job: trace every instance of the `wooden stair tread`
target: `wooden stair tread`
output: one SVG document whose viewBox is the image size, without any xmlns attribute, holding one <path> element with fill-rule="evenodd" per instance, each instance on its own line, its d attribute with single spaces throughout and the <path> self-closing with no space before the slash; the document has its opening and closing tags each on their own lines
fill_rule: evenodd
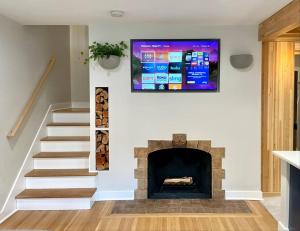
<svg viewBox="0 0 300 231">
<path fill-rule="evenodd" d="M 42 138 L 41 141 L 90 141 L 90 137 L 88 136 L 49 136 Z"/>
<path fill-rule="evenodd" d="M 75 176 L 96 176 L 97 174 L 97 172 L 89 172 L 89 170 L 87 169 L 34 169 L 26 174 L 25 173 L 25 177 L 56 177 Z"/>
<path fill-rule="evenodd" d="M 41 152 L 34 155 L 33 158 L 88 158 L 90 154 L 89 152 Z"/>
<path fill-rule="evenodd" d="M 59 123 L 55 122 L 57 123 L 51 123 L 47 124 L 48 127 L 57 126 L 90 126 L 90 123 Z"/>
<path fill-rule="evenodd" d="M 96 192 L 96 188 L 68 188 L 64 189 L 26 189 L 16 196 L 16 199 L 24 199 L 43 198 L 91 198 L 94 194 Z"/>
<path fill-rule="evenodd" d="M 63 108 L 65 109 L 60 109 L 54 110 L 51 112 L 58 113 L 89 113 L 90 111 L 90 109 L 88 108 Z"/>
</svg>

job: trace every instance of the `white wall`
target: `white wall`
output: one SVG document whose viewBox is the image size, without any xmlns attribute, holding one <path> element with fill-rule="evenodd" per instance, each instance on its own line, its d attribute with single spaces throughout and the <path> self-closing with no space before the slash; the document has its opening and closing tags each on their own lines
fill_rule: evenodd
<svg viewBox="0 0 300 231">
<path fill-rule="evenodd" d="M 71 82 L 71 96 L 73 102 L 89 102 L 89 64 L 83 64 L 85 58 L 88 53 L 88 47 L 89 43 L 88 38 L 88 26 L 70 26 L 70 60 Z M 81 55 L 81 52 L 84 52 L 84 55 Z"/>
<path fill-rule="evenodd" d="M 27 153 L 35 135 L 50 104 L 62 102 L 70 102 L 71 96 L 70 92 L 69 53 L 69 29 L 65 26 L 22 26 L 4 17 L 0 16 L 0 84 L 0 149 L 0 209 L 2 207 L 15 178 Z M 57 61 L 41 94 L 23 128 L 18 137 L 9 141 L 6 136 L 16 121 L 18 116 L 29 97 L 37 82 L 40 78 L 51 56 L 55 56 Z"/>
<path fill-rule="evenodd" d="M 147 139 L 171 139 L 172 133 L 186 133 L 189 139 L 211 139 L 213 146 L 226 147 L 226 156 L 223 166 L 226 171 L 226 178 L 223 184 L 224 189 L 232 191 L 260 191 L 260 154 L 261 76 L 260 67 L 261 57 L 260 53 L 261 48 L 257 38 L 257 27 L 252 26 L 238 27 L 200 27 L 196 25 L 162 24 L 131 24 L 119 23 L 111 24 L 104 24 L 90 25 L 89 30 L 90 43 L 94 41 L 103 41 L 118 42 L 123 39 L 129 44 L 129 39 L 138 38 L 221 38 L 221 62 L 220 93 L 131 93 L 130 80 L 130 62 L 129 57 L 125 58 L 118 69 L 110 72 L 105 71 L 93 62 L 90 66 L 91 118 L 92 127 L 94 124 L 94 87 L 99 86 L 109 86 L 110 122 L 110 170 L 99 174 L 99 190 L 104 191 L 132 191 L 137 187 L 134 178 L 134 169 L 136 165 L 133 152 L 133 147 L 147 146 Z M 240 52 L 248 52 L 254 55 L 254 63 L 251 69 L 247 71 L 239 71 L 232 68 L 229 61 L 230 55 Z M 94 129 L 91 133 L 92 158 L 94 155 Z M 93 159 L 90 163 L 95 166 Z"/>
</svg>

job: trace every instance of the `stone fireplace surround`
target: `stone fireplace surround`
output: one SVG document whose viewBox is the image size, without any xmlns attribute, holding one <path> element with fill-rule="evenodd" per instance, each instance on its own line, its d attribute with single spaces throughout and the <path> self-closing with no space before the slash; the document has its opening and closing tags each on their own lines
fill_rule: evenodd
<svg viewBox="0 0 300 231">
<path fill-rule="evenodd" d="M 137 167 L 134 172 L 134 176 L 137 181 L 137 188 L 134 194 L 134 199 L 147 199 L 148 187 L 148 181 L 147 183 L 148 175 L 148 154 L 158 150 L 166 149 L 171 148 L 191 148 L 196 149 L 207 152 L 211 155 L 212 159 L 212 199 L 225 200 L 225 192 L 222 188 L 222 181 L 225 177 L 225 171 L 222 167 L 222 160 L 225 156 L 225 148 L 221 147 L 211 147 L 211 141 L 207 140 L 186 140 L 186 134 L 173 134 L 173 140 L 148 140 L 148 147 L 138 147 L 134 148 L 134 156 L 137 160 Z"/>
</svg>

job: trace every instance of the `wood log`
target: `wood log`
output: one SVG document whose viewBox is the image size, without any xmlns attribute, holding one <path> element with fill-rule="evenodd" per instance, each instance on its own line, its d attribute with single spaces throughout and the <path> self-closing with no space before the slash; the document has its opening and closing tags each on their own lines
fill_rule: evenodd
<svg viewBox="0 0 300 231">
<path fill-rule="evenodd" d="M 102 144 L 108 144 L 108 139 L 109 141 L 108 135 L 103 135 L 102 142 Z"/>
<path fill-rule="evenodd" d="M 106 145 L 102 144 L 98 147 L 100 147 L 100 151 L 101 153 L 105 153 L 106 149 L 105 150 L 105 146 Z"/>
<path fill-rule="evenodd" d="M 103 90 L 102 88 L 96 88 L 96 95 L 100 94 Z"/>
<path fill-rule="evenodd" d="M 165 185 L 189 185 L 193 184 L 193 178 L 191 177 L 183 177 L 179 178 L 166 178 L 163 183 Z"/>
<path fill-rule="evenodd" d="M 108 111 L 103 111 L 103 116 L 104 118 L 108 118 Z"/>
<path fill-rule="evenodd" d="M 106 110 L 108 110 L 108 103 L 105 101 L 103 105 L 103 109 Z"/>
<path fill-rule="evenodd" d="M 108 119 L 107 118 L 103 118 L 102 120 L 102 124 L 106 126 L 107 128 L 108 126 Z"/>
<path fill-rule="evenodd" d="M 102 93 L 104 97 L 104 99 L 108 99 L 108 92 L 104 90 Z"/>
<path fill-rule="evenodd" d="M 102 121 L 100 119 L 96 119 L 96 126 L 99 127 L 102 125 Z"/>
<path fill-rule="evenodd" d="M 100 103 L 100 95 L 96 95 L 96 103 Z"/>
</svg>

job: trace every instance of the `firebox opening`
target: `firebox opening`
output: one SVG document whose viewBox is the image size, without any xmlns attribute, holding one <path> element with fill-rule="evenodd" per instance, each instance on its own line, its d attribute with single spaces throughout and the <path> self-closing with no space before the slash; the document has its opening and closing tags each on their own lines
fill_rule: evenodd
<svg viewBox="0 0 300 231">
<path fill-rule="evenodd" d="M 173 198 L 211 198 L 212 194 L 211 185 L 212 185 L 211 156 L 209 153 L 200 150 L 188 148 L 172 148 L 170 149 L 164 149 L 153 152 L 148 155 L 148 198 L 162 199 Z"/>
</svg>

